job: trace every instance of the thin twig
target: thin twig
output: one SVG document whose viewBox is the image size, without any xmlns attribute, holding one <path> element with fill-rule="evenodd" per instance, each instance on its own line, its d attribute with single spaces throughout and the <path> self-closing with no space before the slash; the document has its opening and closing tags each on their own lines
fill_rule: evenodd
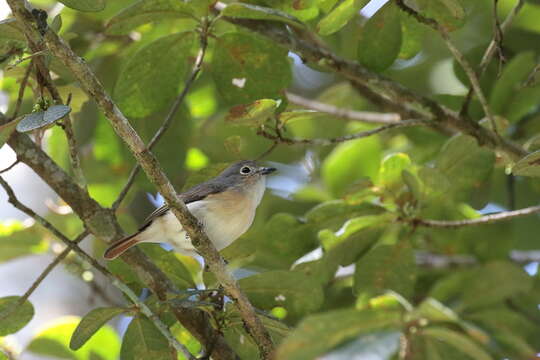
<svg viewBox="0 0 540 360">
<path fill-rule="evenodd" d="M 14 63 L 10 65 L 6 66 L 5 71 L 8 71 L 19 65 L 21 63 L 25 61 L 31 59 L 29 60 L 33 59 L 33 57 L 44 54 L 47 50 L 42 50 L 37 52 L 36 52 L 18 60 Z"/>
<path fill-rule="evenodd" d="M 481 88 L 478 76 L 463 54 L 459 51 L 450 38 L 449 33 L 446 27 L 441 25 L 435 20 L 424 16 L 403 2 L 405 0 L 396 0 L 397 5 L 404 11 L 414 17 L 417 21 L 430 27 L 439 32 L 446 45 L 456 60 L 461 66 L 465 72 L 482 106 L 483 110 L 491 125 L 493 131 L 498 138 L 500 137 L 497 128 L 495 120 L 490 108 L 487 100 Z"/>
<path fill-rule="evenodd" d="M 350 120 L 360 121 L 368 123 L 387 124 L 393 124 L 401 121 L 401 116 L 397 113 L 385 113 L 362 111 L 355 111 L 353 110 L 340 108 L 332 105 L 323 103 L 313 100 L 288 92 L 286 94 L 289 101 L 293 104 L 298 105 L 313 110 L 329 114 L 339 118 Z"/>
<path fill-rule="evenodd" d="M 165 132 L 170 126 L 174 117 L 178 111 L 186 96 L 190 91 L 195 79 L 201 70 L 208 43 L 208 35 L 210 24 L 208 23 L 204 23 L 200 33 L 200 47 L 191 72 L 184 85 L 183 89 L 176 98 L 161 126 L 154 135 L 147 146 L 150 151 L 161 138 Z M 111 207 L 114 211 L 118 208 L 130 189 L 140 169 L 140 165 L 137 163 L 131 171 L 126 183 Z"/>
<path fill-rule="evenodd" d="M 482 77 L 486 70 L 493 57 L 496 53 L 501 47 L 499 40 L 496 33 L 494 33 L 493 38 L 487 48 L 483 56 L 479 65 L 479 69 L 478 76 Z M 516 4 L 499 27 L 500 33 L 503 34 L 513 21 L 514 18 L 520 10 L 524 4 L 526 0 L 517 0 Z M 468 108 L 474 92 L 472 85 L 469 89 L 461 108 L 460 113 L 462 116 L 468 112 Z"/>
<path fill-rule="evenodd" d="M 4 173 L 10 170 L 19 163 L 19 159 L 16 159 L 12 164 L 5 168 L 1 170 L 0 169 L 0 174 Z"/>
<path fill-rule="evenodd" d="M 422 219 L 417 218 L 406 221 L 415 226 L 433 227 L 446 228 L 452 228 L 470 226 L 488 224 L 510 220 L 514 218 L 531 215 L 540 212 L 540 205 L 512 211 L 508 211 L 487 215 L 474 219 L 459 220 L 453 221 Z"/>
<path fill-rule="evenodd" d="M 17 117 L 21 107 L 24 96 L 25 90 L 28 82 L 29 76 L 33 67 L 34 63 L 32 58 L 29 64 L 21 81 L 21 84 L 19 88 L 18 96 L 16 101 L 14 113 L 12 115 L 12 119 L 15 119 Z"/>
<path fill-rule="evenodd" d="M 10 185 L 0 176 L 0 184 L 4 189 L 8 196 L 8 201 L 15 207 L 34 219 L 72 250 L 93 266 L 97 270 L 105 276 L 119 289 L 127 295 L 130 299 L 140 310 L 144 314 L 153 322 L 156 327 L 168 341 L 171 346 L 183 354 L 188 360 L 196 360 L 186 347 L 177 341 L 175 337 L 170 332 L 166 325 L 152 312 L 145 303 L 140 301 L 137 295 L 125 284 L 107 269 L 100 264 L 91 256 L 82 249 L 73 241 L 68 238 L 53 225 L 44 218 L 35 213 L 33 210 L 27 207 L 19 201 Z"/>
<path fill-rule="evenodd" d="M 82 169 L 76 140 L 72 124 L 72 116 L 66 115 L 62 123 L 63 124 L 62 129 L 64 130 L 68 144 L 70 161 L 76 183 L 84 189 L 88 186 Z"/>
<path fill-rule="evenodd" d="M 72 250 L 68 247 L 55 257 L 55 258 L 43 271 L 22 296 L 9 308 L 0 314 L 0 320 L 5 318 L 10 315 L 12 311 L 23 304 L 32 294 L 42 282 L 51 272 Z M 76 245 L 81 241 L 88 235 L 88 231 L 84 230 L 81 234 L 77 236 L 73 241 Z"/>
<path fill-rule="evenodd" d="M 339 137 L 326 139 L 321 138 L 317 139 L 308 139 L 288 138 L 284 137 L 279 133 L 275 135 L 271 134 L 266 131 L 259 131 L 259 134 L 271 140 L 288 145 L 306 144 L 313 145 L 326 146 L 347 141 L 368 137 L 382 132 L 388 130 L 396 128 L 427 125 L 429 121 L 423 120 L 404 120 L 397 123 L 389 124 L 373 129 Z"/>
</svg>

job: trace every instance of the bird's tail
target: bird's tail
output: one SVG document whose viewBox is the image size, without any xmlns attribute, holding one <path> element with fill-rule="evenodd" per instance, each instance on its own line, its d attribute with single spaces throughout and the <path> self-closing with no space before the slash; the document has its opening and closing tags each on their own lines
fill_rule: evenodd
<svg viewBox="0 0 540 360">
<path fill-rule="evenodd" d="M 132 235 L 122 239 L 113 244 L 107 249 L 103 255 L 105 259 L 110 260 L 115 259 L 127 250 L 141 241 L 136 237 L 140 233 L 136 233 Z"/>
</svg>

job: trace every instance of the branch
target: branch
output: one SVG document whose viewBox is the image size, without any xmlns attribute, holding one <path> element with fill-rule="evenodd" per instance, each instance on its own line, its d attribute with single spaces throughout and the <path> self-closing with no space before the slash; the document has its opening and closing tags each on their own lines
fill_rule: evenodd
<svg viewBox="0 0 540 360">
<path fill-rule="evenodd" d="M 517 210 L 503 212 L 487 215 L 474 219 L 459 220 L 453 221 L 422 219 L 415 218 L 409 221 L 413 226 L 435 227 L 444 228 L 452 228 L 488 224 L 510 220 L 517 217 L 527 216 L 536 213 L 540 213 L 540 205 L 534 206 Z"/>
<path fill-rule="evenodd" d="M 197 76 L 201 70 L 208 43 L 208 35 L 211 24 L 204 22 L 200 34 L 200 48 L 191 72 L 184 85 L 184 88 L 175 100 L 161 127 L 159 128 L 150 141 L 147 146 L 150 151 L 161 138 L 172 122 L 173 119 L 191 88 Z M 127 194 L 135 179 L 140 169 L 138 162 L 131 171 L 129 175 L 128 180 L 122 189 L 119 195 L 111 207 L 114 211 L 117 209 Z"/>
<path fill-rule="evenodd" d="M 271 134 L 263 130 L 258 132 L 259 134 L 278 143 L 281 143 L 289 145 L 307 144 L 325 146 L 352 140 L 368 137 L 390 129 L 397 128 L 425 125 L 429 122 L 425 120 L 403 120 L 403 121 L 396 123 L 386 125 L 373 129 L 348 135 L 327 139 L 309 139 L 287 138 L 282 136 L 280 131 L 276 131 L 276 135 Z"/>
<path fill-rule="evenodd" d="M 285 93 L 290 103 L 297 105 L 313 110 L 329 114 L 339 118 L 350 120 L 360 121 L 368 123 L 389 124 L 393 124 L 398 122 L 401 120 L 401 116 L 397 113 L 383 113 L 363 111 L 357 111 L 341 108 L 309 99 L 303 97 L 289 92 Z"/>
<path fill-rule="evenodd" d="M 202 226 L 190 212 L 178 196 L 172 185 L 160 167 L 158 161 L 148 149 L 130 124 L 128 120 L 106 92 L 97 78 L 83 59 L 76 55 L 68 45 L 52 31 L 42 28 L 45 41 L 51 53 L 59 59 L 73 74 L 87 94 L 92 97 L 110 122 L 118 136 L 125 142 L 149 178 L 155 185 L 168 204 L 171 210 L 192 240 L 193 244 L 223 287 L 228 296 L 234 300 L 240 312 L 250 334 L 257 344 L 263 359 L 269 359 L 274 347 L 269 334 L 256 314 L 253 307 L 246 296 L 240 289 L 236 281 L 227 269 L 225 262 L 204 232 Z M 16 0 L 7 0 L 14 15 L 21 23 L 26 32 L 31 32 L 34 36 L 39 37 L 39 32 L 31 24 L 32 18 L 22 3 Z"/>
<path fill-rule="evenodd" d="M 19 163 L 19 161 L 17 158 L 12 164 L 5 168 L 1 170 L 0 169 L 0 174 L 4 173 L 10 170 Z"/>
<path fill-rule="evenodd" d="M 127 295 L 130 299 L 140 310 L 144 314 L 153 322 L 156 327 L 168 341 L 171 346 L 183 354 L 188 360 L 196 360 L 186 347 L 179 343 L 166 326 L 144 303 L 139 300 L 137 295 L 126 285 L 120 281 L 117 277 L 99 263 L 78 246 L 76 242 L 72 241 L 68 238 L 44 218 L 35 213 L 33 210 L 27 207 L 18 200 L 13 190 L 4 179 L 0 176 L 0 184 L 4 189 L 8 196 L 8 201 L 16 208 L 27 214 L 49 231 L 66 245 L 70 249 L 74 251 L 110 280 L 117 288 Z"/>
<path fill-rule="evenodd" d="M 265 37 L 299 55 L 304 61 L 320 65 L 346 78 L 369 99 L 373 98 L 402 115 L 407 113 L 409 118 L 432 120 L 440 125 L 438 129 L 446 134 L 450 128 L 472 136 L 477 139 L 480 145 L 504 152 L 514 159 L 519 159 L 526 155 L 526 151 L 508 140 L 499 138 L 494 132 L 464 118 L 429 98 L 419 95 L 395 82 L 372 72 L 355 62 L 349 61 L 339 57 L 305 37 L 299 37 L 289 31 L 285 26 L 270 21 L 237 19 L 223 16 L 222 18 L 228 22 L 248 29 Z M 227 4 L 216 2 L 216 10 L 224 8 Z"/>
<path fill-rule="evenodd" d="M 90 197 L 87 191 L 81 188 L 40 148 L 26 135 L 14 132 L 8 143 L 16 153 L 18 158 L 42 178 L 73 210 L 84 222 L 86 227 L 91 233 L 107 242 L 117 241 L 125 236 L 120 227 L 112 210 L 102 208 L 94 199 Z M 195 308 L 187 308 L 174 304 L 170 304 L 171 309 L 176 317 L 188 331 L 192 333 L 205 347 L 214 349 L 211 356 L 218 360 L 226 360 L 237 359 L 236 355 L 219 332 L 211 326 L 209 315 L 203 311 Z M 166 299 L 168 293 L 177 293 L 178 290 L 169 279 L 140 249 L 132 248 L 121 258 L 132 267 L 142 281 L 162 300 Z"/>
<path fill-rule="evenodd" d="M 499 137 L 494 117 L 492 113 L 486 98 L 484 95 L 480 85 L 479 79 L 472 67 L 461 52 L 456 47 L 451 40 L 447 29 L 435 20 L 430 18 L 425 17 L 404 3 L 404 0 L 397 0 L 396 3 L 403 11 L 414 17 L 417 21 L 430 27 L 439 33 L 454 57 L 464 70 L 476 94 L 486 116 L 489 119 L 492 129 L 497 137 Z"/>
</svg>

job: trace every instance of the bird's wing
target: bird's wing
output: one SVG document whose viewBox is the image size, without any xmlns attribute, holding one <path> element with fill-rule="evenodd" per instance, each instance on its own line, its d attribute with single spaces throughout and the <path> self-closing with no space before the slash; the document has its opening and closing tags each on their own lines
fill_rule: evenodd
<svg viewBox="0 0 540 360">
<path fill-rule="evenodd" d="M 193 202 L 202 200 L 209 195 L 217 193 L 223 191 L 223 185 L 219 185 L 211 182 L 200 184 L 188 190 L 179 196 L 186 205 Z M 169 210 L 169 206 L 166 204 L 156 209 L 147 217 L 143 223 L 143 225 L 139 228 L 139 232 L 143 230 L 149 226 L 155 219 L 166 214 Z"/>
</svg>

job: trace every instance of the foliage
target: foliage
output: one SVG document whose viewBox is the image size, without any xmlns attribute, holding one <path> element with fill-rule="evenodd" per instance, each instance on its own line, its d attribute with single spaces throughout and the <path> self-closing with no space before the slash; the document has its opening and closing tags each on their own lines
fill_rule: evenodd
<svg viewBox="0 0 540 360">
<path fill-rule="evenodd" d="M 500 224 L 446 228 L 423 226 L 422 219 L 448 221 L 477 219 L 495 209 L 509 210 L 537 205 L 540 192 L 540 82 L 538 78 L 540 2 L 528 0 L 504 34 L 502 47 L 484 73 L 478 66 L 492 35 L 492 0 L 414 0 L 415 17 L 391 0 L 367 19 L 366 0 L 230 1 L 219 17 L 211 0 L 126 0 L 59 0 L 65 7 L 51 25 L 89 65 L 146 143 L 162 124 L 179 93 L 184 89 L 200 50 L 200 36 L 208 30 L 206 53 L 200 71 L 162 140 L 152 149 L 178 191 L 210 178 L 234 160 L 259 158 L 275 163 L 283 176 L 309 172 L 310 181 L 300 180 L 288 196 L 269 188 L 251 229 L 222 253 L 231 267 L 246 275 L 238 281 L 276 344 L 277 360 L 342 359 L 526 359 L 540 351 L 540 277 L 523 269 L 529 261 L 514 261 L 512 250 L 538 250 L 539 215 L 516 218 Z M 92 197 L 105 206 L 113 204 L 135 163 L 133 158 L 94 103 L 96 94 L 85 94 L 66 66 L 48 52 L 43 57 L 62 96 L 73 95 L 69 106 L 57 104 L 42 87 L 42 79 L 32 72 L 16 119 L 0 117 L 0 147 L 17 131 L 43 136 L 46 152 L 71 174 L 69 146 L 60 127 L 65 115 L 71 114 L 83 171 Z M 329 60 L 292 56 L 299 44 L 306 43 L 359 65 L 373 83 L 396 82 L 456 112 L 460 111 L 471 81 L 449 52 L 440 33 L 418 21 L 417 16 L 437 21 L 481 77 L 480 84 L 497 123 L 500 136 L 524 148 L 528 154 L 517 159 L 474 135 L 490 127 L 477 96 L 473 96 L 466 117 L 472 132 L 460 133 L 442 118 L 432 119 L 430 125 L 390 129 L 371 136 L 316 146 L 310 140 L 332 139 L 375 129 L 376 125 L 348 118 L 340 110 L 394 112 L 349 83 Z M 149 318 L 129 303 L 125 306 L 91 308 L 83 318 L 60 318 L 35 336 L 26 349 L 40 356 L 74 359 L 181 359 Z M 9 96 L 7 116 L 14 113 L 22 78 L 33 61 L 17 61 L 32 53 L 16 20 L 0 21 L 0 90 Z M 257 359 L 258 349 L 234 305 L 214 306 L 212 297 L 179 295 L 180 302 L 201 308 L 241 359 Z M 205 273 L 196 260 L 164 250 L 154 243 L 139 246 L 179 290 L 218 287 L 212 274 Z M 0 225 L 0 262 L 47 251 L 53 236 L 36 226 L 5 222 Z M 129 232 L 153 209 L 148 196 L 156 191 L 140 175 L 117 212 L 119 221 Z M 35 311 L 28 300 L 14 310 L 18 296 L 0 297 L 0 337 L 17 332 L 31 320 Z M 166 303 L 151 295 L 144 301 L 194 355 L 205 346 L 172 316 Z M 145 287 L 146 278 L 119 259 L 107 263 L 108 269 L 137 293 Z M 82 230 L 81 221 L 72 213 L 50 213 L 46 217 L 70 237 Z M 287 97 L 287 90 L 339 109 L 333 113 L 302 105 Z M 281 44 L 244 27 L 245 23 L 280 29 L 286 38 Z M 474 261 L 452 267 L 418 259 L 427 252 L 450 260 L 462 255 Z M 121 316 L 132 317 L 122 340 L 108 322 Z M 81 277 L 88 264 L 70 257 L 63 262 L 78 269 L 73 273 Z M 499 0 L 500 22 L 512 9 L 516 0 Z M 99 259 L 106 244 L 96 237 L 92 254 Z M 57 9 L 55 0 L 38 0 L 35 5 L 48 10 Z M 389 94 L 389 85 L 377 89 L 383 98 Z M 411 105 L 406 115 L 426 110 Z"/>
</svg>

